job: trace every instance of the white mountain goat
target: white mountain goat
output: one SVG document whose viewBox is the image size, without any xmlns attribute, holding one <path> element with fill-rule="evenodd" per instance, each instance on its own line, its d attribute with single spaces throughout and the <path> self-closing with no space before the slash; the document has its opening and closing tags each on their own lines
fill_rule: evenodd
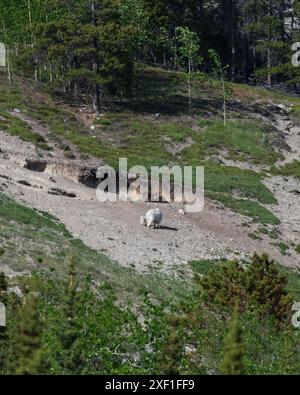
<svg viewBox="0 0 300 395">
<path fill-rule="evenodd" d="M 162 221 L 163 217 L 163 215 L 160 209 L 156 208 L 148 211 L 144 217 L 143 215 L 140 219 L 140 224 L 143 225 L 147 226 L 149 229 L 152 225 L 154 228 L 158 228 L 158 227 Z"/>
</svg>

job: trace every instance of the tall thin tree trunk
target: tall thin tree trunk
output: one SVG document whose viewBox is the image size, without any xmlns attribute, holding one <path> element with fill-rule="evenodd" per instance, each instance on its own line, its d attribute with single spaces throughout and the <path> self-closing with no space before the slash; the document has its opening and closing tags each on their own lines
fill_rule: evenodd
<svg viewBox="0 0 300 395">
<path fill-rule="evenodd" d="M 100 85 L 97 81 L 95 84 L 94 90 L 95 88 L 94 97 L 94 110 L 96 114 L 100 114 L 101 110 L 101 98 Z M 92 13 L 92 17 L 93 25 L 96 26 L 97 24 L 95 12 L 95 4 L 96 3 L 92 2 L 91 7 Z M 93 61 L 93 70 L 95 75 L 97 76 L 98 71 L 99 67 L 98 63 L 96 59 L 96 55 Z M 96 37 L 94 37 L 94 48 L 97 53 L 98 50 L 98 42 Z"/>
<path fill-rule="evenodd" d="M 8 80 L 10 85 L 12 85 L 11 67 L 10 58 L 10 51 L 8 46 L 6 46 L 6 50 L 7 62 L 7 66 Z"/>
<path fill-rule="evenodd" d="M 226 127 L 227 121 L 227 116 L 226 95 L 226 89 L 224 77 L 223 70 L 221 66 L 220 68 L 221 82 L 222 86 L 223 102 L 223 119 L 224 127 Z"/>
<path fill-rule="evenodd" d="M 38 71 L 37 60 L 35 57 L 35 62 L 34 60 L 35 65 L 34 69 L 35 81 L 37 84 L 38 80 Z"/>
<path fill-rule="evenodd" d="M 53 73 L 52 68 L 52 64 L 50 61 L 49 68 L 49 78 L 51 85 L 53 82 Z"/>
<path fill-rule="evenodd" d="M 5 23 L 6 22 L 2 19 L 3 28 L 5 39 L 5 47 L 6 65 L 8 77 L 9 85 L 12 85 L 12 76 L 11 71 L 10 54 L 10 49 L 8 43 L 8 38 L 7 31 Z"/>
<path fill-rule="evenodd" d="M 192 67 L 191 60 L 189 60 L 189 64 L 188 79 L 188 88 L 189 104 L 189 112 L 191 115 L 192 107 L 192 100 L 191 83 L 191 79 Z"/>
<path fill-rule="evenodd" d="M 235 2 L 231 0 L 230 4 L 231 22 L 230 36 L 231 34 L 231 59 L 230 64 L 231 62 L 230 70 L 231 80 L 234 81 L 235 79 L 236 69 L 235 71 L 236 65 L 236 60 L 235 35 L 236 29 L 235 10 Z"/>
<path fill-rule="evenodd" d="M 77 98 L 78 94 L 77 83 L 75 83 L 74 86 L 74 107 L 77 108 Z"/>
<path fill-rule="evenodd" d="M 31 0 L 27 0 L 28 11 L 29 25 L 31 29 L 32 27 L 32 19 L 31 4 Z"/>
<path fill-rule="evenodd" d="M 271 69 L 271 52 L 269 47 L 267 50 L 267 62 L 268 75 L 267 77 L 268 81 L 268 85 L 270 88 L 272 84 Z"/>
<path fill-rule="evenodd" d="M 267 81 L 269 87 L 271 87 L 272 83 L 271 68 L 271 52 L 270 45 L 272 37 L 272 29 L 270 21 L 269 23 L 268 40 L 268 44 L 269 46 L 267 50 L 267 68 L 268 72 Z M 272 13 L 271 8 L 271 1 L 269 0 L 269 9 L 268 14 L 270 18 Z"/>
<path fill-rule="evenodd" d="M 31 47 L 33 48 L 35 43 L 35 39 L 33 31 L 33 26 L 32 13 L 32 9 L 31 0 L 27 0 L 28 14 L 28 18 L 31 35 Z M 35 78 L 35 82 L 38 82 L 38 60 L 36 56 L 34 61 L 35 63 L 34 72 Z"/>
</svg>

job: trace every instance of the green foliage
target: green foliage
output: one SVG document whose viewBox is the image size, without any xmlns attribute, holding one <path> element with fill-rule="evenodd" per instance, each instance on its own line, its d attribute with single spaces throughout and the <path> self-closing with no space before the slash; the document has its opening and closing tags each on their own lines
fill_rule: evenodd
<svg viewBox="0 0 300 395">
<path fill-rule="evenodd" d="M 228 333 L 225 340 L 224 347 L 224 355 L 223 360 L 220 367 L 220 370 L 223 375 L 244 375 L 244 364 L 243 360 L 244 356 L 244 348 L 242 338 L 242 329 L 240 325 L 239 316 L 239 312 L 238 305 L 236 305 L 233 312 L 229 326 Z"/>
<path fill-rule="evenodd" d="M 263 224 L 267 224 L 278 225 L 280 224 L 280 220 L 270 211 L 256 202 L 246 199 L 236 199 L 226 194 L 207 191 L 206 194 L 209 197 L 222 203 L 226 207 L 228 207 L 234 211 L 251 218 L 256 222 Z M 269 195 L 266 193 L 266 197 Z"/>
<path fill-rule="evenodd" d="M 41 338 L 42 332 L 42 324 L 38 309 L 38 295 L 31 293 L 26 296 L 26 297 L 21 308 L 19 309 L 17 331 L 14 345 L 15 349 L 14 355 L 16 356 L 14 373 L 21 375 L 39 375 L 45 372 L 45 364 L 44 354 L 42 348 Z"/>
<path fill-rule="evenodd" d="M 227 121 L 227 99 L 229 91 L 225 81 L 225 71 L 222 65 L 222 63 L 221 59 L 219 55 L 215 50 L 211 49 L 208 52 L 209 58 L 212 60 L 214 78 L 220 80 L 222 92 L 223 108 L 223 126 L 226 127 Z"/>
<path fill-rule="evenodd" d="M 191 374 L 212 374 L 219 373 L 219 365 L 222 373 L 241 373 L 240 362 L 243 356 L 243 373 L 248 374 L 294 374 L 298 372 L 296 345 L 299 340 L 299 335 L 290 324 L 278 326 L 276 318 L 261 310 L 253 300 L 245 307 L 241 306 L 238 327 L 233 319 L 229 333 L 227 323 L 230 317 L 232 304 L 212 304 L 207 302 L 202 293 L 191 293 L 185 305 L 175 302 L 160 304 L 145 292 L 143 301 L 134 306 L 123 303 L 117 303 L 115 294 L 110 284 L 94 282 L 89 276 L 84 279 L 77 278 L 74 261 L 69 262 L 69 274 L 67 282 L 58 278 L 53 274 L 44 272 L 35 273 L 32 277 L 18 278 L 17 283 L 23 292 L 33 291 L 25 297 L 15 326 L 13 313 L 16 303 L 12 300 L 8 301 L 8 323 L 10 330 L 10 340 L 6 345 L 5 362 L 16 369 L 16 359 L 19 369 L 29 357 L 31 362 L 26 365 L 25 373 L 37 374 L 43 365 L 42 371 L 51 374 L 156 374 L 160 373 Z M 254 274 L 250 277 L 258 283 L 255 298 L 260 299 L 265 292 L 269 303 L 273 303 L 272 287 L 263 287 L 262 278 L 269 277 L 273 272 L 267 269 L 269 274 L 265 276 Z M 222 270 L 224 262 L 204 262 L 204 266 L 195 262 L 195 266 L 214 282 L 216 270 Z M 241 287 L 239 280 L 243 280 L 240 267 L 236 266 L 237 274 L 230 268 L 229 292 L 236 294 L 234 288 Z M 243 327 L 243 350 L 241 344 L 239 327 Z M 293 283 L 293 288 L 299 292 L 299 284 Z M 30 328 L 30 337 L 24 328 Z M 139 323 L 142 315 L 144 324 Z M 252 270 L 257 273 L 255 266 Z"/>
<path fill-rule="evenodd" d="M 81 355 L 78 337 L 78 328 L 76 324 L 76 317 L 77 291 L 77 271 L 75 258 L 71 257 L 69 261 L 68 278 L 63 300 L 62 311 L 62 324 L 59 332 L 62 352 L 61 358 L 62 362 L 62 374 L 76 374 L 79 372 L 81 364 Z"/>
<path fill-rule="evenodd" d="M 186 27 L 177 27 L 176 32 L 177 38 L 179 42 L 179 46 L 178 51 L 181 57 L 181 61 L 188 65 L 189 73 L 193 70 L 194 65 L 198 63 L 198 65 L 200 60 L 199 57 L 199 39 L 196 33 L 192 31 Z"/>
<path fill-rule="evenodd" d="M 159 352 L 165 341 L 167 334 L 167 325 L 162 309 L 159 305 L 154 306 L 147 296 L 139 306 L 144 318 L 144 324 L 140 325 L 138 315 L 133 313 L 131 305 L 117 303 L 115 294 L 111 286 L 107 282 L 97 286 L 97 294 L 91 288 L 95 286 L 89 277 L 80 282 L 75 295 L 73 294 L 74 286 L 73 277 L 75 273 L 72 267 L 70 269 L 72 286 L 69 282 L 67 291 L 63 286 L 63 282 L 52 276 L 45 273 L 39 273 L 29 280 L 25 279 L 26 287 L 36 287 L 42 295 L 39 306 L 43 320 L 48 324 L 44 326 L 42 344 L 47 363 L 47 372 L 54 374 L 148 374 L 153 374 L 157 363 Z M 67 333 L 62 333 L 63 328 Z"/>
<path fill-rule="evenodd" d="M 179 51 L 179 61 L 181 64 L 186 65 L 187 70 L 187 79 L 189 102 L 189 111 L 191 114 L 192 106 L 192 95 L 191 86 L 193 75 L 194 66 L 197 65 L 198 67 L 201 60 L 198 54 L 199 52 L 199 39 L 196 33 L 192 31 L 187 27 L 177 27 L 176 32 L 176 36 L 178 40 L 179 44 L 178 53 Z"/>
<path fill-rule="evenodd" d="M 297 350 L 299 342 L 299 331 L 293 328 L 290 321 L 291 315 L 291 304 L 287 303 L 283 319 L 279 321 L 274 315 L 275 309 L 281 315 L 277 309 L 278 297 L 283 303 L 288 293 L 290 300 L 298 300 L 299 294 L 299 273 L 278 266 L 278 272 L 273 272 L 274 268 L 269 267 L 270 262 L 262 262 L 265 257 L 256 257 L 257 263 L 242 263 L 215 261 L 201 261 L 192 263 L 200 288 L 191 297 L 186 309 L 185 341 L 191 351 L 185 354 L 181 362 L 182 372 L 198 374 L 231 374 L 230 369 L 235 365 L 231 357 L 239 362 L 236 366 L 241 367 L 240 371 L 247 375 L 284 374 L 294 374 L 299 371 L 299 358 Z M 232 311 L 239 304 L 238 326 L 234 329 L 235 336 L 230 337 L 236 341 L 228 340 L 229 336 L 227 323 L 230 318 Z M 243 271 L 252 271 L 249 275 L 250 283 Z M 256 297 L 249 297 L 256 287 Z M 232 361 L 225 365 L 226 371 L 223 370 L 224 361 Z M 276 276 L 273 285 L 267 285 L 273 282 L 272 275 Z M 252 284 L 252 292 L 248 288 L 248 284 Z M 203 284 L 211 285 L 205 290 Z M 255 298 L 263 301 L 259 305 Z M 240 328 L 243 328 L 241 340 Z M 253 284 L 257 281 L 257 287 Z"/>
<path fill-rule="evenodd" d="M 46 143 L 46 141 L 44 137 L 40 135 L 33 132 L 27 123 L 15 117 L 4 112 L 1 112 L 1 116 L 5 119 L 0 121 L 0 126 L 1 130 L 5 131 L 11 135 L 16 136 L 22 139 L 22 140 L 30 142 L 36 145 L 36 146 L 45 150 L 50 150 L 50 147 Z"/>
<path fill-rule="evenodd" d="M 243 311 L 253 305 L 262 315 L 273 315 L 279 322 L 283 322 L 289 317 L 291 309 L 292 301 L 286 290 L 287 284 L 287 279 L 280 271 L 275 263 L 269 260 L 267 255 L 260 256 L 255 254 L 249 264 L 245 266 L 238 262 L 231 262 L 217 266 L 212 270 L 210 274 L 199 279 L 199 283 L 203 289 L 207 300 L 216 304 L 233 308 L 237 303 Z"/>
<path fill-rule="evenodd" d="M 273 1 L 269 0 L 247 0 L 244 5 L 243 9 L 245 17 L 244 31 L 245 31 L 249 34 L 251 41 L 255 46 L 257 51 L 261 56 L 265 66 L 256 72 L 257 77 L 267 77 L 268 83 L 271 87 L 272 81 L 272 76 L 276 74 L 277 70 L 276 67 L 286 59 L 289 63 L 289 50 L 288 45 L 283 38 L 284 26 L 284 21 L 281 16 L 286 13 L 288 9 L 285 9 L 281 0 L 277 0 Z"/>
<path fill-rule="evenodd" d="M 102 158 L 106 163 L 116 166 L 118 157 L 127 156 L 131 165 L 143 164 L 148 167 L 159 164 L 206 165 L 206 195 L 259 223 L 276 225 L 281 222 L 263 205 L 276 204 L 276 199 L 262 182 L 263 174 L 216 164 L 209 157 L 225 153 L 226 159 L 271 166 L 281 157 L 273 147 L 273 134 L 258 125 L 226 120 L 229 94 L 252 101 L 266 99 L 286 101 L 285 95 L 227 83 L 224 77 L 247 82 L 254 72 L 257 81 L 267 78 L 269 83 L 289 80 L 291 87 L 299 85 L 299 70 L 281 62 L 290 62 L 289 46 L 297 37 L 299 27 L 287 32 L 284 21 L 299 14 L 299 0 L 289 4 L 280 0 L 210 1 L 119 0 L 115 1 L 0 0 L 0 40 L 5 43 L 13 72 L 28 76 L 75 106 L 93 104 L 96 112 L 110 108 L 114 112 L 97 122 L 95 132 L 80 124 L 73 112 L 56 107 L 50 99 L 40 100 L 17 75 L 12 80 L 22 88 L 0 88 L 1 130 L 48 150 L 47 142 L 9 112 L 17 107 L 49 127 L 54 142 L 65 139 L 75 144 L 81 152 Z M 289 323 L 291 298 L 299 298 L 299 273 L 279 268 L 265 256 L 255 256 L 249 264 L 238 262 L 204 262 L 193 264 L 201 279 L 195 284 L 188 278 L 183 282 L 166 275 L 140 275 L 113 262 L 72 237 L 56 219 L 44 213 L 25 208 L 0 193 L 0 258 L 17 273 L 30 269 L 32 260 L 40 270 L 29 278 L 15 277 L 8 281 L 27 294 L 16 318 L 15 311 L 19 302 L 17 296 L 7 293 L 7 280 L 0 274 L 0 301 L 6 301 L 9 330 L 0 332 L 0 371 L 27 374 L 135 374 L 174 373 L 217 374 L 220 366 L 223 373 L 270 374 L 299 374 L 296 347 L 299 343 L 299 334 Z M 191 113 L 218 116 L 221 108 L 219 86 L 222 90 L 224 125 L 214 120 L 197 122 L 192 116 L 185 117 L 187 102 Z M 299 177 L 299 161 L 272 170 L 273 174 Z M 232 308 L 237 302 L 240 307 L 239 317 L 234 313 L 228 335 L 227 324 Z M 211 74 L 221 82 L 202 80 L 202 70 Z M 76 262 L 66 264 L 66 256 L 76 255 Z M 277 245 L 284 254 L 289 246 L 282 242 Z M 295 116 L 300 104 L 293 98 Z M 240 326 L 243 330 L 244 351 L 241 345 Z M 170 115 L 184 115 L 175 121 Z M 156 120 L 151 114 L 163 114 Z M 177 300 L 190 302 L 183 306 Z M 134 71 L 133 61 L 139 63 Z M 277 231 L 268 234 L 278 237 Z"/>
<path fill-rule="evenodd" d="M 277 167 L 272 167 L 271 169 L 271 173 L 275 175 L 290 176 L 297 178 L 300 178 L 300 161 L 294 160 L 293 162 L 283 165 L 285 166 Z"/>
<path fill-rule="evenodd" d="M 292 300 L 288 294 L 286 289 L 287 285 L 287 279 L 280 271 L 280 270 L 274 261 L 270 260 L 266 254 L 260 256 L 255 253 L 250 266 L 247 272 L 247 290 L 251 300 L 258 304 L 258 307 L 262 314 L 273 315 L 280 321 L 283 321 L 288 319 L 290 315 Z"/>
<path fill-rule="evenodd" d="M 205 157 L 205 155 L 212 155 L 224 151 L 227 159 L 244 162 L 250 162 L 256 164 L 261 164 L 268 165 L 273 164 L 282 156 L 274 150 L 273 141 L 274 136 L 270 134 L 260 126 L 255 123 L 234 121 L 227 121 L 225 129 L 221 122 L 210 119 L 211 120 L 200 120 L 199 125 L 204 131 L 194 136 L 195 140 L 195 149 L 200 157 Z"/>
<path fill-rule="evenodd" d="M 110 1 L 96 1 L 90 2 L 82 0 L 73 2 L 73 9 L 71 14 L 66 11 L 58 20 L 40 25 L 38 33 L 39 39 L 36 43 L 35 56 L 42 57 L 51 65 L 51 80 L 58 87 L 63 83 L 64 90 L 71 88 L 74 92 L 74 99 L 76 103 L 78 90 L 88 89 L 94 98 L 94 108 L 98 114 L 102 109 L 101 97 L 107 89 L 114 91 L 121 92 L 129 89 L 132 70 L 132 61 L 129 43 L 132 30 L 130 25 L 122 26 L 118 0 Z M 63 72 L 60 71 L 63 63 Z"/>
<path fill-rule="evenodd" d="M 169 375 L 178 375 L 180 372 L 180 367 L 181 361 L 183 354 L 184 345 L 182 339 L 182 321 L 178 318 L 174 317 L 170 317 L 168 322 L 169 328 L 169 335 L 161 352 L 161 357 L 159 361 L 159 365 L 158 370 L 160 374 Z"/>
</svg>

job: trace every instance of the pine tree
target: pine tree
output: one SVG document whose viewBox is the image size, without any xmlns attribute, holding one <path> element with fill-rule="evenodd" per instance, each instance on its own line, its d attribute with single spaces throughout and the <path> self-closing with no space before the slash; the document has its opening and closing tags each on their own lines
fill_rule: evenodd
<svg viewBox="0 0 300 395">
<path fill-rule="evenodd" d="M 242 341 L 242 330 L 240 325 L 239 320 L 238 306 L 235 306 L 229 327 L 229 330 L 225 340 L 224 349 L 224 357 L 220 367 L 220 370 L 223 375 L 244 375 L 244 364 L 243 360 L 244 356 L 244 349 Z"/>
<path fill-rule="evenodd" d="M 76 261 L 74 257 L 71 257 L 69 261 L 69 266 L 68 279 L 63 300 L 62 311 L 62 323 L 60 331 L 60 341 L 62 349 L 62 368 L 64 374 L 74 374 L 78 373 L 81 366 L 81 356 L 79 340 L 79 329 L 76 320 L 76 307 L 78 300 L 77 287 L 78 289 Z"/>
<path fill-rule="evenodd" d="M 35 57 L 39 58 L 41 62 L 48 62 L 51 66 L 51 80 L 63 89 L 63 93 L 68 97 L 73 91 L 76 98 L 78 91 L 84 92 L 86 97 L 92 97 L 93 106 L 95 113 L 100 113 L 103 108 L 103 98 L 107 92 L 122 94 L 129 91 L 132 77 L 133 61 L 131 50 L 131 37 L 133 33 L 132 25 L 123 26 L 122 11 L 118 0 L 96 0 L 92 1 L 84 0 L 73 0 L 68 3 L 68 7 L 64 8 L 58 18 L 39 25 L 39 33 L 35 48 Z"/>
<path fill-rule="evenodd" d="M 182 324 L 181 320 L 175 317 L 171 317 L 169 320 L 170 333 L 162 352 L 160 360 L 159 369 L 159 374 L 172 375 L 178 375 L 180 372 L 180 366 L 184 348 L 182 339 L 182 335 L 180 329 L 181 324 Z"/>
<path fill-rule="evenodd" d="M 276 74 L 276 66 L 282 62 L 286 54 L 289 54 L 288 45 L 285 41 L 284 21 L 286 8 L 284 0 L 246 0 L 243 8 L 245 21 L 244 30 L 249 33 L 253 44 L 254 54 L 254 64 L 255 70 L 258 65 L 259 70 L 256 70 L 256 75 L 259 77 L 267 76 L 267 82 L 268 86 L 272 86 L 272 78 L 273 74 Z"/>
<path fill-rule="evenodd" d="M 251 296 L 251 302 L 257 304 L 259 309 L 263 315 L 267 314 L 275 316 L 279 322 L 284 322 L 289 317 L 291 310 L 293 300 L 286 290 L 288 281 L 285 275 L 280 270 L 273 260 L 270 260 L 267 254 L 260 255 L 255 254 L 252 259 L 252 263 L 247 273 L 248 275 L 248 285 L 247 283 L 248 292 Z"/>
<path fill-rule="evenodd" d="M 38 375 L 44 373 L 45 361 L 45 355 L 42 349 L 41 339 L 43 326 L 39 315 L 38 306 L 38 296 L 33 293 L 29 293 L 26 297 L 18 313 L 17 333 L 14 342 L 14 354 L 17 358 L 14 362 L 15 368 L 14 373 L 22 375 Z"/>
</svg>

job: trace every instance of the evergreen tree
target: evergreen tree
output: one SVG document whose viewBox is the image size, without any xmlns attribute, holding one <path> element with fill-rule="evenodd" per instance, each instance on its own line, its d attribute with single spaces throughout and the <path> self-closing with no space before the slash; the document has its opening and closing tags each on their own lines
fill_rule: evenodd
<svg viewBox="0 0 300 395">
<path fill-rule="evenodd" d="M 38 375 L 44 373 L 45 365 L 45 355 L 42 349 L 41 339 L 43 326 L 39 316 L 38 305 L 38 296 L 33 293 L 29 293 L 26 297 L 18 313 L 17 333 L 14 342 L 14 354 L 17 358 L 14 362 L 14 373 L 22 375 Z"/>
<path fill-rule="evenodd" d="M 286 290 L 288 281 L 285 275 L 281 273 L 279 268 L 274 261 L 270 260 L 267 254 L 260 255 L 255 254 L 252 259 L 252 263 L 247 274 L 248 284 L 247 283 L 248 292 L 251 297 L 250 302 L 257 304 L 262 314 L 269 314 L 275 316 L 278 321 L 284 322 L 290 315 L 292 304 L 292 299 Z"/>
<path fill-rule="evenodd" d="M 85 0 L 76 1 L 72 0 L 69 4 L 73 3 L 71 9 L 65 8 L 57 20 L 53 20 L 39 25 L 39 32 L 35 50 L 35 56 L 51 64 L 51 81 L 56 80 L 58 85 L 62 85 L 64 93 L 68 96 L 72 90 L 76 98 L 78 90 L 93 97 L 93 107 L 96 113 L 100 113 L 103 105 L 102 100 L 106 91 L 122 94 L 130 89 L 133 65 L 130 42 L 133 31 L 132 26 L 123 26 L 122 21 L 122 12 L 118 0 L 91 1 Z"/>
<path fill-rule="evenodd" d="M 220 367 L 220 370 L 223 375 L 244 375 L 244 364 L 243 360 L 244 354 L 244 349 L 242 339 L 242 330 L 240 325 L 239 320 L 238 306 L 236 305 L 234 309 L 229 327 L 228 333 L 225 340 L 224 349 L 224 357 Z"/>
<path fill-rule="evenodd" d="M 268 87 L 272 85 L 272 78 L 273 74 L 276 74 L 276 66 L 283 61 L 285 54 L 289 54 L 287 43 L 285 41 L 285 31 L 284 26 L 286 9 L 284 0 L 246 0 L 243 8 L 245 21 L 246 21 L 244 28 L 250 35 L 254 51 L 253 55 L 254 59 L 254 70 L 257 76 L 267 76 Z M 258 66 L 261 70 L 256 70 Z"/>
<path fill-rule="evenodd" d="M 181 329 L 181 320 L 175 317 L 171 317 L 169 320 L 169 324 L 170 332 L 165 345 L 162 351 L 161 357 L 159 361 L 159 374 L 172 375 L 176 375 L 180 374 L 180 367 L 181 361 L 183 354 L 183 343 Z"/>
<path fill-rule="evenodd" d="M 79 339 L 79 330 L 76 319 L 76 308 L 78 300 L 77 287 L 78 289 L 77 276 L 77 271 L 75 258 L 71 257 L 69 261 L 68 281 L 66 286 L 62 308 L 62 323 L 60 331 L 60 341 L 62 349 L 62 364 L 63 374 L 74 374 L 79 373 L 79 369 L 81 368 L 81 357 Z"/>
</svg>

